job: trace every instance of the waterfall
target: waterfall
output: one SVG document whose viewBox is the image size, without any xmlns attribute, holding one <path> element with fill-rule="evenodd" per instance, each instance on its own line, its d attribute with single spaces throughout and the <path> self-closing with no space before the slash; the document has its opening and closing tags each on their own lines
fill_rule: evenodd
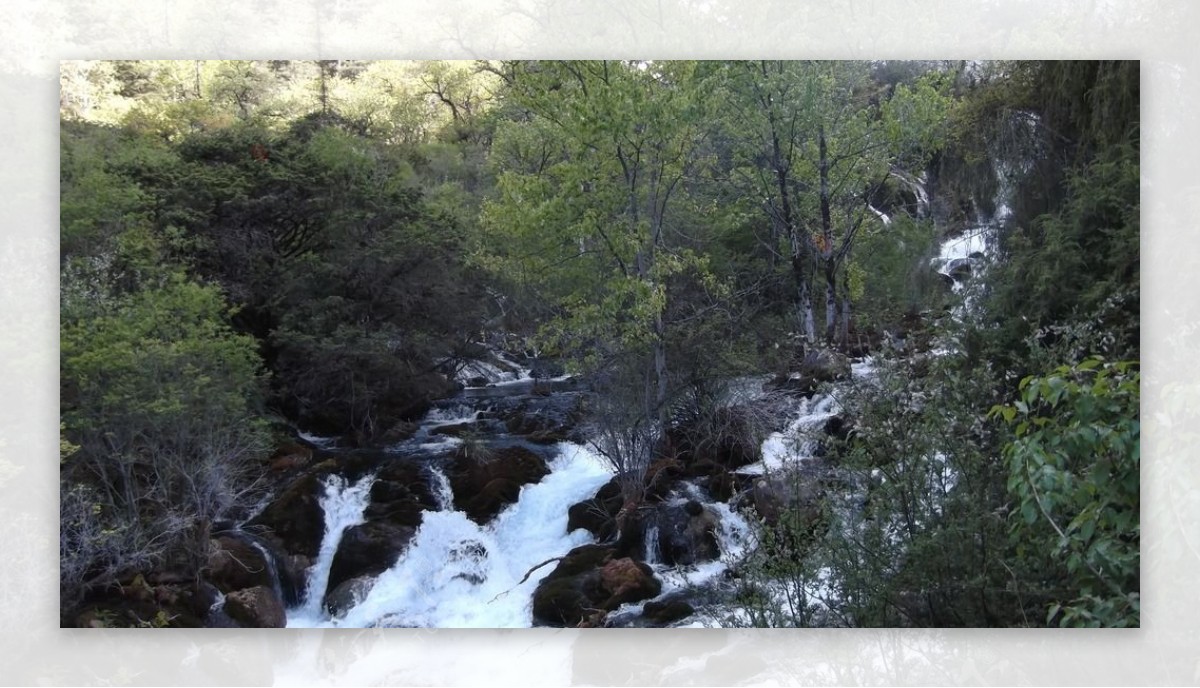
<svg viewBox="0 0 1200 688">
<path fill-rule="evenodd" d="M 530 569 L 593 539 L 584 529 L 566 533 L 567 511 L 572 504 L 592 496 L 612 475 L 607 462 L 583 446 L 563 443 L 549 466 L 551 472 L 540 483 L 523 486 L 519 500 L 483 527 L 452 508 L 426 512 L 416 535 L 392 568 L 380 575 L 365 598 L 339 618 L 331 619 L 317 605 L 289 618 L 289 626 L 348 627 L 528 627 L 532 624 L 531 596 L 539 581 L 554 568 L 544 566 L 519 583 Z M 335 531 L 331 528 L 321 551 L 336 547 L 328 543 Z M 326 580 L 329 566 L 320 569 Z M 430 471 L 436 482 L 439 471 Z"/>
<path fill-rule="evenodd" d="M 370 501 L 370 492 L 375 475 L 369 475 L 350 485 L 342 476 L 331 475 L 324 482 L 324 494 L 319 501 L 325 515 L 325 531 L 318 557 L 310 572 L 302 609 L 308 615 L 320 615 L 322 608 L 332 562 L 345 529 L 363 522 L 363 514 Z"/>
<path fill-rule="evenodd" d="M 645 550 L 644 557 L 645 563 L 653 567 L 659 563 L 659 547 L 660 549 L 659 538 L 660 534 L 658 525 L 654 524 L 647 529 L 645 537 Z"/>
<path fill-rule="evenodd" d="M 272 582 L 272 586 L 279 599 L 286 602 L 288 598 L 284 593 L 275 558 L 272 552 L 254 538 L 247 538 L 251 545 L 261 553 L 266 563 L 268 572 Z"/>
<path fill-rule="evenodd" d="M 917 218 L 924 218 L 930 216 L 930 202 L 928 192 L 926 188 L 926 174 L 914 175 L 898 168 L 893 168 L 888 174 L 898 180 L 911 190 L 917 202 Z"/>
<path fill-rule="evenodd" d="M 822 426 L 827 421 L 837 415 L 841 410 L 833 394 L 825 394 L 802 400 L 797 415 L 783 431 L 771 433 L 761 445 L 762 462 L 739 468 L 736 473 L 747 475 L 761 474 L 765 472 L 781 470 L 788 466 L 811 458 L 814 443 L 806 438 L 809 431 Z M 865 366 L 859 370 L 869 370 Z"/>
<path fill-rule="evenodd" d="M 431 482 L 431 489 L 439 511 L 452 511 L 454 508 L 454 495 L 449 480 L 443 471 L 438 466 L 430 466 L 429 470 Z"/>
<path fill-rule="evenodd" d="M 891 218 L 884 212 L 876 208 L 872 205 L 868 205 L 868 208 L 880 219 L 882 223 L 886 226 L 891 224 Z"/>
</svg>

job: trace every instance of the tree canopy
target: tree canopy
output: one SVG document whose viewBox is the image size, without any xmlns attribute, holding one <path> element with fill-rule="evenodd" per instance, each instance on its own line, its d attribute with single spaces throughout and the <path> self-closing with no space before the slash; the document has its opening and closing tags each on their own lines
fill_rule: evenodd
<svg viewBox="0 0 1200 688">
<path fill-rule="evenodd" d="M 257 494 L 270 447 L 299 429 L 376 447 L 458 388 L 447 367 L 487 345 L 560 361 L 591 388 L 590 422 L 630 504 L 644 498 L 645 472 L 696 417 L 712 420 L 720 389 L 742 376 L 771 376 L 783 387 L 831 351 L 879 363 L 880 385 L 847 395 L 856 430 L 823 448 L 849 483 L 873 486 L 859 521 L 825 503 L 827 534 L 801 523 L 760 569 L 778 577 L 837 573 L 850 618 L 862 625 L 1134 625 L 1138 624 L 1139 88 L 1136 62 L 507 61 L 76 61 L 64 63 L 61 76 L 62 591 L 65 607 L 147 565 L 201 565 L 212 522 L 243 515 Z M 947 240 L 976 234 L 983 247 L 949 265 L 941 254 Z M 808 623 L 803 606 L 796 614 L 759 617 L 773 623 Z"/>
</svg>

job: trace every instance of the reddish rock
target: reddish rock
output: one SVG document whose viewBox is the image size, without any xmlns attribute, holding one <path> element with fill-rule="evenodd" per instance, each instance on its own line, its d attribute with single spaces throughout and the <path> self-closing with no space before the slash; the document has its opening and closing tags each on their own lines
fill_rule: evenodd
<svg viewBox="0 0 1200 688">
<path fill-rule="evenodd" d="M 313 453 L 311 448 L 295 443 L 284 443 L 270 456 L 270 470 L 276 472 L 283 472 L 306 466 L 312 459 Z"/>
<path fill-rule="evenodd" d="M 661 592 L 661 584 L 648 566 L 627 557 L 614 558 L 616 548 L 597 545 L 585 545 L 572 550 L 564 556 L 556 568 L 540 582 L 533 596 L 533 620 L 536 625 L 576 627 L 601 625 L 607 613 L 625 603 L 652 598 Z"/>
<path fill-rule="evenodd" d="M 283 603 L 273 589 L 265 586 L 256 586 L 251 588 L 236 591 L 226 595 L 223 609 L 227 615 L 245 627 L 260 628 L 282 628 L 286 626 L 286 615 Z"/>
<path fill-rule="evenodd" d="M 609 594 L 609 598 L 602 603 L 602 609 L 611 610 L 625 603 L 647 599 L 657 596 L 661 591 L 661 584 L 654 576 L 652 570 L 645 564 L 628 557 L 609 561 L 600 570 L 601 587 Z"/>
<path fill-rule="evenodd" d="M 274 583 L 269 564 L 263 552 L 249 543 L 237 538 L 225 536 L 220 536 L 210 541 L 210 553 L 204 572 L 206 578 L 224 593 L 257 586 L 273 587 Z"/>
</svg>

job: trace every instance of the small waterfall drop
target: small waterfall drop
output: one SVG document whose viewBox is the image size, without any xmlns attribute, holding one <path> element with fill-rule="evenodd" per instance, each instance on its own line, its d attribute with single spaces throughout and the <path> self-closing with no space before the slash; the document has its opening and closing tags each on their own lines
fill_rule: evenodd
<svg viewBox="0 0 1200 688">
<path fill-rule="evenodd" d="M 807 438 L 808 434 L 842 411 L 833 394 L 821 394 L 801 401 L 797 415 L 784 430 L 770 434 L 761 446 L 762 462 L 738 469 L 738 473 L 749 475 L 782 470 L 787 466 L 812 458 L 815 443 Z"/>
<path fill-rule="evenodd" d="M 273 589 L 280 599 L 286 601 L 288 598 L 284 592 L 274 555 L 271 551 L 255 539 L 247 539 L 251 545 L 262 554 L 271 580 Z"/>
<path fill-rule="evenodd" d="M 439 511 L 450 511 L 454 510 L 454 495 L 449 481 L 446 475 L 439 467 L 431 465 L 428 470 L 430 474 L 431 489 Z"/>
<path fill-rule="evenodd" d="M 645 537 L 645 550 L 644 557 L 645 563 L 652 567 L 659 563 L 660 536 L 658 524 L 654 524 L 647 529 Z"/>
<path fill-rule="evenodd" d="M 325 531 L 317 560 L 311 569 L 303 603 L 304 612 L 308 615 L 320 615 L 332 562 L 345 529 L 363 523 L 363 514 L 370 501 L 370 491 L 374 481 L 374 475 L 369 475 L 352 484 L 341 476 L 330 475 L 324 483 L 325 493 L 319 501 L 325 515 Z"/>
</svg>

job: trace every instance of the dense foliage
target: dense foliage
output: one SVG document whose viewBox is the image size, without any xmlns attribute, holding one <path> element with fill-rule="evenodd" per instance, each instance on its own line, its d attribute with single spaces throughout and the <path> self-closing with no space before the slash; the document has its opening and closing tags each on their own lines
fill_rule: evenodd
<svg viewBox="0 0 1200 688">
<path fill-rule="evenodd" d="M 445 371 L 488 340 L 561 361 L 586 377 L 596 394 L 588 409 L 597 447 L 618 469 L 626 501 L 642 499 L 643 473 L 694 419 L 732 419 L 719 408 L 727 380 L 742 375 L 787 375 L 826 349 L 876 356 L 877 377 L 838 399 L 854 427 L 826 448 L 841 483 L 765 528 L 743 574 L 750 622 L 773 625 L 1138 625 L 1139 92 L 1137 63 L 1118 62 L 396 62 L 283 61 L 75 61 L 63 64 L 61 197 L 62 587 L 64 613 L 90 594 L 154 568 L 195 572 L 203 564 L 212 522 L 242 515 L 257 496 L 270 447 L 294 428 L 376 444 L 455 389 Z M 935 258 L 946 236 L 986 233 L 988 248 L 952 280 Z"/>
</svg>

